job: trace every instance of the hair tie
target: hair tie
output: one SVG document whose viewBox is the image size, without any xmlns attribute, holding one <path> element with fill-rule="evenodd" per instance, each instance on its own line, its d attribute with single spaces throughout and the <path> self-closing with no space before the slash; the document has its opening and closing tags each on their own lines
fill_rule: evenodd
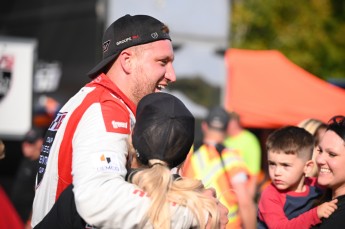
<svg viewBox="0 0 345 229">
<path fill-rule="evenodd" d="M 167 166 L 167 163 L 163 161 L 155 159 L 154 160 L 150 160 L 149 163 L 149 167 L 151 168 L 156 165 Z"/>
<path fill-rule="evenodd" d="M 158 162 L 157 163 L 153 163 L 153 164 L 149 166 L 151 168 L 156 165 L 167 166 L 165 164 Z"/>
</svg>

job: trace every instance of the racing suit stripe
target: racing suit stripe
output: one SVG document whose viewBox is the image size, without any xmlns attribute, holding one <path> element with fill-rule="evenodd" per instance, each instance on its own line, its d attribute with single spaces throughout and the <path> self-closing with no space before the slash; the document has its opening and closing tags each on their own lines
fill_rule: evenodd
<svg viewBox="0 0 345 229">
<path fill-rule="evenodd" d="M 72 173 L 71 175 L 72 167 L 72 150 L 73 152 L 72 144 L 73 136 L 81 118 L 83 113 L 95 102 L 95 98 L 99 97 L 96 95 L 99 94 L 99 90 L 95 90 L 88 94 L 84 99 L 80 106 L 75 109 L 68 121 L 66 128 L 65 133 L 62 140 L 59 153 L 58 164 L 58 182 L 55 199 L 58 199 L 61 193 L 68 185 L 72 183 Z"/>
</svg>

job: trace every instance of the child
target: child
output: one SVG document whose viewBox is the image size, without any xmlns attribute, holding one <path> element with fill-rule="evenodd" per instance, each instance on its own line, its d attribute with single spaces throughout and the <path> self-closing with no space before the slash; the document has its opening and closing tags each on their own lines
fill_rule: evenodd
<svg viewBox="0 0 345 229">
<path fill-rule="evenodd" d="M 268 162 L 269 174 L 272 182 L 263 192 L 260 199 L 258 207 L 258 229 L 265 228 L 308 228 L 321 222 L 321 218 L 328 218 L 336 208 L 336 199 L 316 207 L 312 208 L 315 201 L 322 194 L 322 190 L 316 186 L 316 178 L 308 178 L 304 175 L 311 171 L 313 167 L 312 155 L 314 144 L 312 135 L 302 128 L 292 126 L 288 126 L 277 130 L 270 134 L 267 140 L 266 145 L 268 157 Z"/>
</svg>

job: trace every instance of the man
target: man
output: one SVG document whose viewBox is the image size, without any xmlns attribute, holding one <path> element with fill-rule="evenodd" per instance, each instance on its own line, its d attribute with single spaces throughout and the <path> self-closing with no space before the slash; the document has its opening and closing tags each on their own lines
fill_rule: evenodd
<svg viewBox="0 0 345 229">
<path fill-rule="evenodd" d="M 228 216 L 229 222 L 226 228 L 230 228 L 234 229 L 239 228 L 254 229 L 256 226 L 256 212 L 253 198 L 247 188 L 249 180 L 249 175 L 246 167 L 242 159 L 235 152 L 228 149 L 222 144 L 226 136 L 226 131 L 229 119 L 228 113 L 221 107 L 215 107 L 210 110 L 206 120 L 202 121 L 203 140 L 203 144 L 195 153 L 190 153 L 183 168 L 183 175 L 194 178 L 201 179 L 206 187 L 210 186 L 215 188 L 219 196 L 219 200 L 228 208 L 229 212 Z"/>
<path fill-rule="evenodd" d="M 177 179 L 178 175 L 170 172 L 172 168 L 180 167 L 187 155 L 193 143 L 194 137 L 194 127 L 195 121 L 193 116 L 184 104 L 175 97 L 167 93 L 151 93 L 139 101 L 137 109 L 137 114 L 135 126 L 129 141 L 130 148 L 129 153 L 132 158 L 131 169 L 128 173 L 127 180 L 132 183 L 138 185 L 137 192 L 142 193 L 143 198 L 148 198 L 152 201 L 152 205 L 147 210 L 147 214 L 141 219 L 141 223 L 134 228 L 151 228 L 151 224 L 154 228 L 168 228 L 168 224 L 172 228 L 220 228 L 217 205 L 210 204 L 208 199 L 204 197 L 205 190 L 202 185 L 200 180 L 190 179 L 185 178 Z M 55 229 L 67 228 L 71 229 L 90 228 L 79 215 L 76 210 L 72 186 L 70 184 L 61 194 L 50 211 L 39 224 L 37 224 L 33 229 L 44 229 L 46 228 Z M 192 210 L 194 214 L 186 214 L 186 208 Z M 125 217 L 122 219 L 132 221 L 132 218 Z M 207 211 L 211 217 L 205 218 Z M 176 192 L 177 188 L 181 190 Z M 206 221 L 208 225 L 205 227 Z"/>
<path fill-rule="evenodd" d="M 43 131 L 37 128 L 31 128 L 25 135 L 21 145 L 22 149 L 23 158 L 20 164 L 15 177 L 11 193 L 11 199 L 15 207 L 23 222 L 25 223 L 29 221 L 31 216 L 32 206 L 33 201 L 35 193 L 35 179 L 37 171 L 38 164 L 38 160 L 40 156 L 40 152 L 43 142 Z"/>
<path fill-rule="evenodd" d="M 52 207 L 55 201 L 64 189 L 72 183 L 76 207 L 79 215 L 88 223 L 100 228 L 133 228 L 139 224 L 150 204 L 149 200 L 136 191 L 135 186 L 124 181 L 126 173 L 126 162 L 128 158 L 128 144 L 127 140 L 135 121 L 135 112 L 138 101 L 147 94 L 160 91 L 176 79 L 172 63 L 174 59 L 173 50 L 168 27 L 156 19 L 146 15 L 125 16 L 120 18 L 108 27 L 103 37 L 103 59 L 88 75 L 94 80 L 86 85 L 71 99 L 62 108 L 49 128 L 42 149 L 37 179 L 36 194 L 33 207 L 32 225 L 39 223 Z M 122 220 L 128 218 L 133 220 Z"/>
<path fill-rule="evenodd" d="M 243 159 L 247 166 L 249 170 L 251 176 L 251 180 L 249 189 L 253 196 L 257 195 L 256 194 L 256 187 L 261 167 L 261 149 L 260 142 L 254 134 L 248 130 L 243 128 L 240 121 L 240 116 L 234 112 L 229 112 L 229 124 L 227 130 L 228 135 L 223 144 L 228 148 L 236 150 Z"/>
</svg>

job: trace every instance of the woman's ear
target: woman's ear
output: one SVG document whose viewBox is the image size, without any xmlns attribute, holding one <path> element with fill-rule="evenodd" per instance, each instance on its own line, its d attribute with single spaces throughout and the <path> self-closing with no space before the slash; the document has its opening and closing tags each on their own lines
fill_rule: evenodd
<svg viewBox="0 0 345 229">
<path fill-rule="evenodd" d="M 132 134 L 130 134 L 128 138 L 128 149 L 129 157 L 131 158 L 135 157 L 135 151 L 132 141 Z"/>
<path fill-rule="evenodd" d="M 308 160 L 305 165 L 304 168 L 304 172 L 305 174 L 309 174 L 313 169 L 313 168 L 315 165 L 314 161 L 312 160 Z"/>
<path fill-rule="evenodd" d="M 132 143 L 132 134 L 130 134 L 128 140 L 128 151 L 130 163 L 130 167 L 133 168 L 139 168 L 140 166 L 140 164 L 137 159 L 136 155 L 136 151 Z"/>
</svg>

